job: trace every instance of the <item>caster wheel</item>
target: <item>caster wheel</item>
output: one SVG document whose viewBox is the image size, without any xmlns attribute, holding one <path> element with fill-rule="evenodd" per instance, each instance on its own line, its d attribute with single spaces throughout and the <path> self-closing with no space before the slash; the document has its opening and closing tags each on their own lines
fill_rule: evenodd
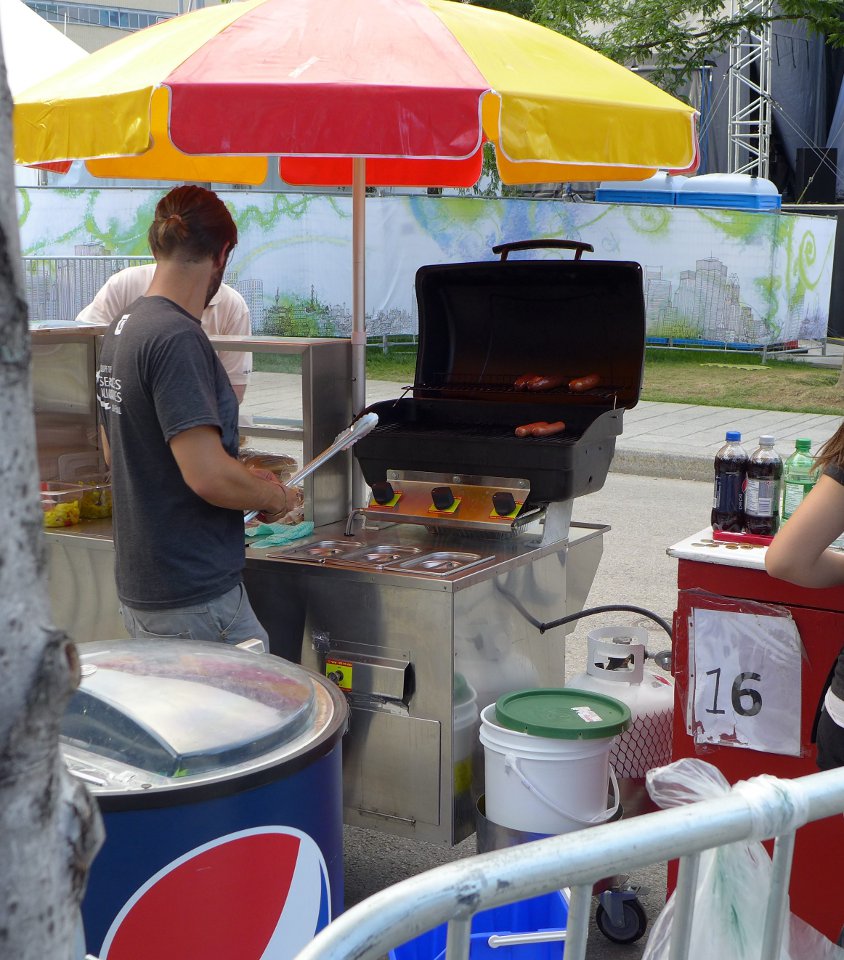
<svg viewBox="0 0 844 960">
<path fill-rule="evenodd" d="M 647 926 L 647 917 L 643 908 L 637 899 L 632 898 L 624 900 L 622 904 L 623 914 L 623 922 L 620 926 L 613 923 L 609 913 L 599 904 L 596 911 L 595 922 L 600 932 L 610 941 L 621 944 L 628 944 L 639 940 L 645 933 Z"/>
</svg>

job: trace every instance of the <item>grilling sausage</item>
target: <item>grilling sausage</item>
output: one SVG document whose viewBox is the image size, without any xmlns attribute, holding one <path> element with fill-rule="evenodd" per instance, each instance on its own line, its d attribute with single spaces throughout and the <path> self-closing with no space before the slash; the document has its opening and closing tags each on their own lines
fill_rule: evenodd
<svg viewBox="0 0 844 960">
<path fill-rule="evenodd" d="M 549 376 L 541 375 L 532 378 L 527 384 L 527 389 L 531 391 L 547 391 L 559 388 L 566 383 L 566 378 L 562 376 Z"/>
<path fill-rule="evenodd" d="M 525 374 L 518 377 L 514 382 L 514 389 L 519 391 L 527 389 L 530 382 L 539 378 L 537 374 Z"/>
<path fill-rule="evenodd" d="M 552 423 L 544 422 L 535 423 L 532 435 L 540 437 L 553 435 L 565 431 L 565 423 L 562 421 L 550 422 Z"/>
<path fill-rule="evenodd" d="M 592 374 L 572 379 L 568 385 L 570 391 L 578 393 L 587 391 L 596 387 L 600 384 L 600 377 L 596 374 Z"/>
<path fill-rule="evenodd" d="M 517 426 L 514 432 L 517 437 L 535 436 L 539 437 L 546 436 L 550 436 L 565 430 L 565 424 L 562 420 L 551 423 L 544 421 L 539 421 L 528 424 Z"/>
</svg>

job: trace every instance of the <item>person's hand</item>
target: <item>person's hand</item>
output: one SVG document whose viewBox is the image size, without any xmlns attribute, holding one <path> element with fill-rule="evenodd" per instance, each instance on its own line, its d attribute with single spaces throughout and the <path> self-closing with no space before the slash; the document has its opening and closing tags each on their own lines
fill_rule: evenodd
<svg viewBox="0 0 844 960">
<path fill-rule="evenodd" d="M 277 476 L 270 470 L 250 466 L 246 469 L 249 469 L 250 473 L 262 480 L 273 482 L 279 482 Z"/>
<path fill-rule="evenodd" d="M 259 479 L 267 483 L 270 488 L 270 500 L 268 506 L 261 510 L 258 516 L 261 521 L 267 523 L 274 523 L 280 521 L 289 511 L 293 499 L 287 489 L 275 474 L 270 471 L 258 468 L 249 468 L 251 473 Z"/>
</svg>

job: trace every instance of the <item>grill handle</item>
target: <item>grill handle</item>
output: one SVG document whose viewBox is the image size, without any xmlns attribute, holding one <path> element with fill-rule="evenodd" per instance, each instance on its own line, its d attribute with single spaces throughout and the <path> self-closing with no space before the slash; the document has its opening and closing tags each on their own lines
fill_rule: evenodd
<svg viewBox="0 0 844 960">
<path fill-rule="evenodd" d="M 507 260 L 510 252 L 537 249 L 563 249 L 575 251 L 574 260 L 581 259 L 583 252 L 594 252 L 594 248 L 590 243 L 554 238 L 541 238 L 537 239 L 516 241 L 508 243 L 497 244 L 491 247 L 493 254 L 499 254 L 502 262 Z"/>
</svg>

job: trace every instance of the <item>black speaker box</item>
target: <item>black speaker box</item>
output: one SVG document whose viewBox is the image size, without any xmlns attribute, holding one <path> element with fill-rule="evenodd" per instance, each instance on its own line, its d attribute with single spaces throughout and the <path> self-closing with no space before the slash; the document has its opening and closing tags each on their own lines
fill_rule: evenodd
<svg viewBox="0 0 844 960">
<path fill-rule="evenodd" d="M 838 152 L 836 148 L 821 150 L 810 148 L 796 148 L 796 162 L 794 198 L 796 203 L 834 203 L 836 198 L 836 187 Z"/>
</svg>

